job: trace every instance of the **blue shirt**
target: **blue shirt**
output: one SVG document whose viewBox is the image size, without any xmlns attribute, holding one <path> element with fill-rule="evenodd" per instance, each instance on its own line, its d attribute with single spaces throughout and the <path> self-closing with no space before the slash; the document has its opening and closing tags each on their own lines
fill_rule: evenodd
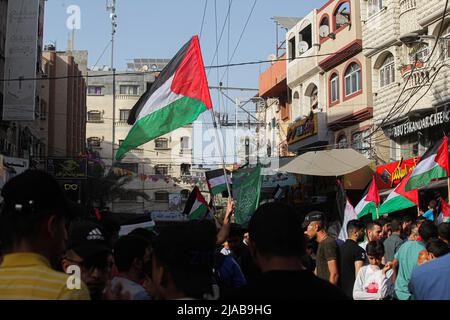
<svg viewBox="0 0 450 320">
<path fill-rule="evenodd" d="M 239 288 L 243 286 L 247 283 L 242 271 L 240 267 L 236 261 L 232 256 L 229 255 L 224 257 L 224 259 L 218 271 L 222 284 L 229 288 Z"/>
<path fill-rule="evenodd" d="M 412 274 L 409 286 L 410 291 L 416 300 L 450 300 L 450 254 L 440 257 L 415 268 Z"/>
<path fill-rule="evenodd" d="M 434 221 L 434 214 L 432 210 L 430 210 L 426 211 L 423 215 L 423 217 L 430 221 Z"/>
<path fill-rule="evenodd" d="M 408 286 L 411 276 L 413 270 L 417 263 L 419 252 L 426 249 L 424 243 L 415 241 L 408 241 L 401 245 L 394 258 L 399 261 L 399 268 L 397 278 L 395 284 L 395 291 L 396 295 L 399 300 L 409 300 L 411 297 Z"/>
</svg>

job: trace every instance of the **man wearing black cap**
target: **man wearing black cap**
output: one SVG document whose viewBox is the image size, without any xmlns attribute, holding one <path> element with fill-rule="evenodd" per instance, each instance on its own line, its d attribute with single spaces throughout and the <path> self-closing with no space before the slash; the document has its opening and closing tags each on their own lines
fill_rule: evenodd
<svg viewBox="0 0 450 320">
<path fill-rule="evenodd" d="M 338 279 L 339 275 L 338 270 L 338 250 L 336 240 L 328 235 L 326 228 L 326 219 L 324 214 L 318 211 L 314 211 L 307 214 L 303 223 L 303 228 L 306 228 L 305 235 L 311 239 L 316 239 L 319 244 L 316 259 L 316 269 L 315 274 L 320 278 L 329 282 L 334 285 L 338 285 Z"/>
<path fill-rule="evenodd" d="M 98 224 L 88 221 L 78 221 L 72 223 L 69 230 L 69 238 L 65 255 L 62 261 L 62 265 L 65 271 L 71 266 L 75 265 L 80 268 L 82 281 L 88 286 L 92 300 L 98 300 L 102 299 L 104 291 L 112 265 L 112 259 L 111 249 L 105 239 L 102 228 Z"/>
<path fill-rule="evenodd" d="M 0 217 L 0 236 L 5 256 L 0 268 L 0 299 L 24 299 L 28 300 L 41 299 L 49 300 L 62 299 L 70 299 L 89 300 L 89 293 L 81 281 L 79 288 L 69 288 L 69 275 L 55 271 L 53 267 L 57 266 L 60 258 L 64 252 L 67 233 L 65 228 L 66 216 L 69 211 L 64 193 L 56 180 L 45 172 L 37 170 L 28 170 L 5 183 L 1 193 L 4 200 L 3 207 Z"/>
</svg>

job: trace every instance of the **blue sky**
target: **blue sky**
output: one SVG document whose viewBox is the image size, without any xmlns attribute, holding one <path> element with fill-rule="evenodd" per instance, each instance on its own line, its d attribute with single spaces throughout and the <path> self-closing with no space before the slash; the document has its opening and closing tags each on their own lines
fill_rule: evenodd
<svg viewBox="0 0 450 320">
<path fill-rule="evenodd" d="M 205 0 L 193 0 L 189 1 L 173 0 L 156 1 L 152 0 L 117 0 L 118 23 L 115 54 L 115 65 L 118 70 L 125 70 L 127 59 L 138 58 L 171 58 L 191 36 L 200 32 Z M 81 11 L 81 27 L 76 33 L 75 48 L 89 50 L 89 66 L 93 66 L 100 57 L 110 39 L 111 26 L 108 12 L 106 10 L 106 0 L 48 0 L 46 4 L 45 19 L 45 34 L 44 43 L 56 42 L 58 50 L 66 50 L 69 30 L 65 25 L 69 15 L 65 12 L 70 5 L 78 5 Z M 232 63 L 261 60 L 265 60 L 267 56 L 275 51 L 275 26 L 271 16 L 303 16 L 314 8 L 318 8 L 326 2 L 325 0 L 258 0 L 241 42 L 232 61 Z M 218 38 L 227 13 L 229 0 L 208 0 L 206 15 L 201 40 L 201 45 L 206 66 L 217 63 L 216 59 L 212 62 L 216 44 L 215 1 L 217 5 Z M 230 56 L 233 51 L 255 0 L 234 0 L 231 7 L 231 20 L 229 36 Z M 259 74 L 266 69 L 268 65 L 257 65 L 255 66 L 242 66 L 230 68 L 228 80 L 229 85 L 257 88 Z M 218 64 L 226 64 L 228 53 L 228 24 L 226 24 L 218 52 Z M 98 65 L 109 65 L 110 59 L 109 49 L 99 61 Z M 212 70 L 208 77 L 211 86 L 218 83 L 216 70 Z M 219 79 L 223 77 L 224 69 L 220 69 Z M 228 82 L 224 76 L 224 86 Z"/>
</svg>

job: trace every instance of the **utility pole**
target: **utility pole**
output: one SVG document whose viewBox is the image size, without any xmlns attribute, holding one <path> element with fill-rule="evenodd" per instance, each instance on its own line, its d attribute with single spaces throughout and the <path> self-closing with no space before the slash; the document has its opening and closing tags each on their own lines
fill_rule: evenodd
<svg viewBox="0 0 450 320">
<path fill-rule="evenodd" d="M 107 5 L 107 11 L 110 11 L 111 24 L 112 28 L 111 35 L 111 67 L 113 74 L 112 84 L 113 86 L 113 101 L 112 106 L 113 110 L 112 123 L 112 140 L 111 142 L 112 146 L 111 169 L 113 165 L 115 153 L 115 124 L 116 102 L 116 79 L 114 63 L 114 43 L 116 30 L 117 26 L 116 19 L 117 18 L 116 13 L 116 0 L 112 0 L 111 5 Z M 111 212 L 113 212 L 113 200 L 111 203 Z"/>
</svg>

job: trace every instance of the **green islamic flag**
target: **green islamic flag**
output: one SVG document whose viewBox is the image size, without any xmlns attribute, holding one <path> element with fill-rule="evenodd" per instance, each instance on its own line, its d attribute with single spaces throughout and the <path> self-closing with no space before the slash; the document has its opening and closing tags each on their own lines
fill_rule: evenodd
<svg viewBox="0 0 450 320">
<path fill-rule="evenodd" d="M 237 224 L 243 225 L 248 223 L 253 213 L 255 212 L 259 205 L 261 185 L 262 184 L 261 167 L 257 166 L 254 168 L 249 168 L 238 170 L 233 173 L 232 181 L 233 185 L 233 192 L 235 203 L 235 216 Z"/>
</svg>

